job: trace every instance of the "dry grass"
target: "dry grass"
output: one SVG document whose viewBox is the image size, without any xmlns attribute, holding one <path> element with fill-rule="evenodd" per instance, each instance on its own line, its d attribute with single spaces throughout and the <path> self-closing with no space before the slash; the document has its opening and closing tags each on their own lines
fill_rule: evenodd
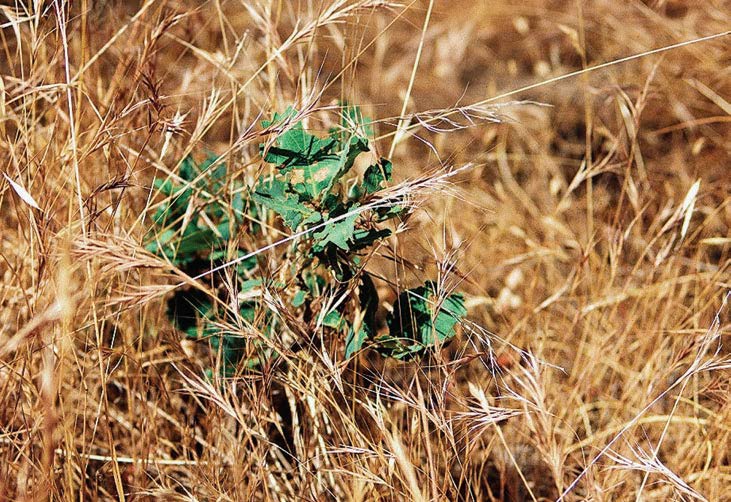
<svg viewBox="0 0 731 502">
<path fill-rule="evenodd" d="M 0 168 L 17 186 L 0 180 L 0 499 L 332 500 L 731 500 L 731 368 L 728 293 L 731 286 L 731 38 L 731 4 L 723 0 L 493 1 L 264 0 L 14 1 L 0 6 Z M 274 343 L 287 363 L 213 382 L 203 374 L 216 360 L 204 344 L 182 339 L 166 318 L 163 297 L 175 284 L 192 284 L 210 293 L 205 277 L 194 279 L 145 251 L 142 244 L 158 199 L 151 190 L 152 179 L 173 176 L 184 155 L 223 154 L 230 176 L 250 185 L 264 168 L 257 146 L 277 132 L 262 130 L 258 121 L 294 102 L 313 129 L 327 129 L 339 98 L 360 104 L 378 123 L 378 151 L 393 151 L 397 180 L 435 179 L 454 166 L 470 166 L 421 195 L 422 207 L 369 265 L 381 275 L 380 297 L 392 301 L 400 287 L 438 277 L 467 293 L 470 316 L 457 340 L 435 358 L 401 365 L 369 352 L 346 362 L 339 344 L 295 351 L 288 347 L 309 329 L 287 313 Z M 257 239 L 243 234 L 235 244 L 251 252 L 286 236 L 268 226 Z M 246 337 L 263 338 L 255 326 L 222 326 Z M 275 269 L 283 258 L 275 246 L 262 253 Z M 262 292 L 272 310 L 284 309 L 274 292 Z M 635 54 L 639 57 L 591 69 Z"/>
</svg>

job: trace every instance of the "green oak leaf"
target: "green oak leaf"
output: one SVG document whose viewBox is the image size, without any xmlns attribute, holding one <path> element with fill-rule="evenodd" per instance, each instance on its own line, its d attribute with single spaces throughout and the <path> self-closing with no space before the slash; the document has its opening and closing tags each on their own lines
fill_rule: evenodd
<svg viewBox="0 0 731 502">
<path fill-rule="evenodd" d="M 261 180 L 250 197 L 256 202 L 272 210 L 281 216 L 284 222 L 290 229 L 294 230 L 305 220 L 311 223 L 316 212 L 301 202 L 298 196 L 288 191 L 288 184 L 279 177 L 274 177 L 267 180 Z"/>
<path fill-rule="evenodd" d="M 355 251 L 366 248 L 378 241 L 391 235 L 391 230 L 387 229 L 358 229 L 353 233 L 351 250 Z"/>
<path fill-rule="evenodd" d="M 352 167 L 356 157 L 360 154 L 368 150 L 368 144 L 358 138 L 354 138 L 345 145 L 341 151 L 335 154 L 324 155 L 316 159 L 311 159 L 309 165 L 295 166 L 287 170 L 286 173 L 294 191 L 307 200 L 318 200 L 331 194 L 335 185 Z"/>
<path fill-rule="evenodd" d="M 355 223 L 358 216 L 357 212 L 353 211 L 357 206 L 357 204 L 348 209 L 354 212 L 341 220 L 329 222 L 321 229 L 313 234 L 314 242 L 312 249 L 313 253 L 319 253 L 332 244 L 345 251 L 350 251 L 350 242 L 353 238 L 355 230 Z"/>
<path fill-rule="evenodd" d="M 302 290 L 298 290 L 295 294 L 292 300 L 292 306 L 296 308 L 303 306 L 307 298 L 307 292 Z"/>
<path fill-rule="evenodd" d="M 366 170 L 364 174 L 363 186 L 368 194 L 374 193 L 381 189 L 384 183 L 391 180 L 392 174 L 392 162 L 382 158 L 379 163 L 369 166 Z"/>
<path fill-rule="evenodd" d="M 358 295 L 360 302 L 360 311 L 363 315 L 360 327 L 356 330 L 354 326 L 350 328 L 346 337 L 345 356 L 347 359 L 360 350 L 367 339 L 372 338 L 377 329 L 376 320 L 376 316 L 379 300 L 377 290 L 370 275 L 364 272 L 361 276 L 361 280 Z"/>
<path fill-rule="evenodd" d="M 330 137 L 322 139 L 308 133 L 304 128 L 301 122 L 297 122 L 278 136 L 271 147 L 267 150 L 264 158 L 265 162 L 275 164 L 286 171 L 294 166 L 306 166 L 317 160 L 324 155 L 328 155 L 336 144 L 336 139 Z M 273 120 L 261 122 L 264 127 L 282 124 L 296 116 L 297 112 L 294 108 L 290 107 L 282 114 L 275 113 Z M 266 145 L 261 145 L 262 151 Z"/>
<path fill-rule="evenodd" d="M 389 355 L 401 359 L 408 359 L 424 352 L 431 347 L 448 342 L 456 333 L 455 326 L 467 313 L 464 303 L 464 297 L 458 293 L 451 294 L 443 298 L 439 297 L 436 284 L 432 281 L 427 281 L 424 286 L 404 291 L 399 296 L 388 319 L 390 335 L 380 338 L 379 343 L 382 350 Z"/>
<path fill-rule="evenodd" d="M 371 334 L 368 329 L 367 325 L 363 324 L 357 331 L 352 327 L 350 328 L 346 337 L 345 346 L 345 355 L 346 359 L 350 357 L 361 349 L 366 340 L 371 336 Z"/>
</svg>

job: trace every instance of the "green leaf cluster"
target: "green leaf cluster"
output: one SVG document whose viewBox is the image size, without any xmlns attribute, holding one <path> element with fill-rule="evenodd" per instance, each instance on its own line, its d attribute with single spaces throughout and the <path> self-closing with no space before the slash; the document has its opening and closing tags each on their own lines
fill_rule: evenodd
<svg viewBox="0 0 731 502">
<path fill-rule="evenodd" d="M 181 161 L 176 178 L 154 181 L 155 190 L 165 197 L 152 216 L 153 225 L 146 239 L 146 249 L 166 258 L 187 274 L 193 276 L 246 253 L 241 249 L 231 249 L 234 238 L 239 232 L 258 232 L 260 226 L 253 222 L 257 218 L 259 209 L 244 197 L 245 188 L 241 182 L 228 179 L 226 166 L 217 157 L 210 155 L 199 164 L 190 156 Z M 244 354 L 252 352 L 243 336 L 222 329 L 223 324 L 235 325 L 241 322 L 253 323 L 260 307 L 256 301 L 239 302 L 231 296 L 222 276 L 215 276 L 213 282 L 218 298 L 213 299 L 199 291 L 189 288 L 178 288 L 168 302 L 168 317 L 178 329 L 191 338 L 209 341 L 212 349 L 221 355 L 223 375 L 233 375 Z M 236 292 L 246 293 L 261 285 L 261 279 L 255 277 L 259 267 L 256 258 L 250 258 L 237 264 L 234 276 Z M 224 309 L 222 305 L 238 304 L 238 310 Z"/>
<path fill-rule="evenodd" d="M 400 294 L 385 325 L 378 324 L 379 297 L 372 278 L 362 265 L 362 257 L 393 232 L 382 223 L 407 216 L 407 208 L 400 206 L 374 209 L 370 204 L 392 179 L 393 165 L 383 158 L 366 165 L 361 178 L 353 172 L 359 158 L 370 151 L 371 124 L 356 107 L 345 106 L 339 124 L 322 137 L 310 133 L 297 118 L 297 110 L 290 108 L 261 125 L 278 133 L 271 143 L 260 145 L 262 159 L 272 168 L 258 179 L 252 189 L 231 184 L 224 166 L 214 156 L 197 165 L 190 157 L 181 162 L 176 180 L 155 181 L 155 189 L 166 198 L 153 216 L 154 227 L 146 247 L 192 274 L 246 252 L 234 237 L 242 232 L 265 245 L 262 227 L 256 221 L 298 233 L 298 237 L 285 252 L 283 263 L 288 263 L 287 287 L 281 286 L 280 296 L 287 302 L 286 308 L 314 329 L 321 329 L 343 340 L 345 356 L 349 358 L 368 345 L 386 356 L 406 361 L 448 341 L 456 334 L 456 325 L 466 313 L 462 296 L 454 293 L 441 299 L 433 282 Z M 214 289 L 221 295 L 216 302 L 193 290 L 179 290 L 169 303 L 169 315 L 175 326 L 190 337 L 209 339 L 212 349 L 221 355 L 224 372 L 230 375 L 241 369 L 246 354 L 252 354 L 251 339 L 223 331 L 222 327 L 247 323 L 266 330 L 287 329 L 285 320 L 278 324 L 257 299 L 241 303 L 238 311 L 220 306 L 238 304 L 223 285 L 223 277 L 213 277 Z M 261 286 L 261 271 L 255 257 L 236 266 L 237 290 L 242 293 Z M 273 354 L 256 346 L 257 357 L 246 356 L 246 367 L 255 368 Z M 328 298 L 347 297 L 334 308 L 325 311 Z"/>
<path fill-rule="evenodd" d="M 455 336 L 457 324 L 467 313 L 464 303 L 464 297 L 457 292 L 444 297 L 440 297 L 436 284 L 432 281 L 427 281 L 424 286 L 404 291 L 400 294 L 388 319 L 390 334 L 378 338 L 379 350 L 396 359 L 409 359 L 422 354 L 430 347 L 445 345 Z"/>
<path fill-rule="evenodd" d="M 298 112 L 291 107 L 282 114 L 275 114 L 274 120 L 262 123 L 264 127 L 281 126 L 284 130 L 271 145 L 261 145 L 264 161 L 275 165 L 275 173 L 261 177 L 251 196 L 253 200 L 280 216 L 284 225 L 293 231 L 312 229 L 309 256 L 331 257 L 340 251 L 351 252 L 366 248 L 391 233 L 388 229 L 375 230 L 366 226 L 360 208 L 367 198 L 385 186 L 392 176 L 392 166 L 388 160 L 382 159 L 366 168 L 362 184 L 353 183 L 346 196 L 345 176 L 350 173 L 359 155 L 369 151 L 369 138 L 358 133 L 372 132 L 369 125 L 358 125 L 355 121 L 364 119 L 356 107 L 345 107 L 340 128 L 332 129 L 327 137 L 320 138 L 307 132 L 301 122 L 288 123 Z M 406 210 L 399 208 L 380 220 L 395 218 L 404 214 Z"/>
<path fill-rule="evenodd" d="M 231 231 L 241 222 L 244 206 L 243 194 L 237 193 L 230 202 L 222 200 L 221 196 L 226 186 L 226 166 L 222 164 L 213 167 L 218 159 L 214 156 L 209 156 L 198 166 L 190 156 L 183 160 L 180 165 L 178 179 L 156 179 L 153 184 L 156 191 L 166 197 L 152 216 L 153 227 L 148 237 L 147 250 L 166 257 L 176 266 L 187 266 L 212 250 L 219 251 L 224 250 L 231 237 Z"/>
</svg>

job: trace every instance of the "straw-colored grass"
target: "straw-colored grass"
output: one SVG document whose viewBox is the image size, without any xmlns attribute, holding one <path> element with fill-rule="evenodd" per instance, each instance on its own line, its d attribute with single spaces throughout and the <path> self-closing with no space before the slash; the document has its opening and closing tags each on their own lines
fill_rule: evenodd
<svg viewBox="0 0 731 502">
<path fill-rule="evenodd" d="M 731 500 L 731 357 L 729 303 L 731 250 L 731 5 L 725 0 L 578 1 L 362 0 L 106 0 L 13 0 L 0 6 L 0 290 L 0 499 L 5 500 L 623 500 Z M 310 343 L 321 335 L 288 311 L 275 291 L 260 292 L 268 308 L 284 320 L 271 340 L 283 361 L 227 379 L 205 376 L 220 361 L 206 343 L 183 338 L 166 317 L 166 295 L 183 284 L 213 295 L 207 276 L 195 278 L 143 249 L 160 196 L 152 190 L 153 178 L 175 178 L 180 160 L 216 152 L 227 165 L 229 177 L 250 187 L 265 169 L 257 147 L 277 134 L 259 123 L 293 103 L 311 130 L 328 130 L 343 99 L 359 105 L 376 123 L 378 154 L 393 153 L 396 195 L 420 206 L 405 226 L 370 258 L 384 306 L 403 289 L 433 278 L 465 292 L 469 314 L 454 342 L 433 356 L 406 363 L 392 362 L 369 350 L 345 361 L 342 341 Z M 288 236 L 274 223 L 257 235 L 241 235 L 230 245 L 253 252 Z M 271 270 L 287 268 L 279 246 L 270 246 L 259 255 Z M 263 325 L 224 325 L 222 330 L 261 341 Z M 200 193 L 192 210 L 200 210 L 208 195 Z"/>
</svg>

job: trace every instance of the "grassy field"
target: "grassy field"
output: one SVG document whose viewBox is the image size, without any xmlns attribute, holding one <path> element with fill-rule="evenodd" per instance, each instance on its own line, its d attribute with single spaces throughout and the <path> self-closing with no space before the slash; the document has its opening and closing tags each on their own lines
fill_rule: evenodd
<svg viewBox="0 0 731 502">
<path fill-rule="evenodd" d="M 207 0 L 10 0 L 0 6 L 0 393 L 0 500 L 688 500 L 731 501 L 731 3 L 724 0 L 526 0 Z M 323 223 L 316 234 L 301 225 L 260 192 L 282 172 L 282 147 L 299 127 L 317 138 L 363 138 L 366 146 L 331 192 L 338 197 L 376 175 L 374 188 L 348 203 L 359 219 L 334 221 L 339 209 L 318 209 L 316 200 L 295 206 Z M 427 284 L 426 324 L 453 337 L 422 348 L 416 356 L 397 359 L 386 341 L 405 291 Z M 391 231 L 353 252 L 353 228 Z M 350 268 L 338 270 L 315 251 L 320 244 Z M 360 350 L 350 348 L 359 326 L 371 326 Z M 466 308 L 453 327 L 441 307 Z M 367 169 L 386 166 L 391 159 L 393 179 Z M 292 106 L 297 116 L 266 125 Z M 379 223 L 377 211 L 402 211 Z"/>
</svg>

